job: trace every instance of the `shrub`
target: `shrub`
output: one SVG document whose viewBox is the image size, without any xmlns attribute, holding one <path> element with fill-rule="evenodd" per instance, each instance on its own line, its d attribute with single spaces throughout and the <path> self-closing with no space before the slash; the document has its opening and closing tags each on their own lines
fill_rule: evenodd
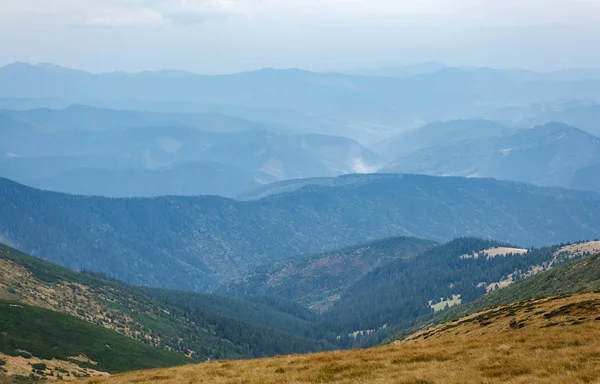
<svg viewBox="0 0 600 384">
<path fill-rule="evenodd" d="M 46 364 L 42 363 L 34 363 L 36 364 L 32 364 L 32 368 L 39 371 L 45 371 L 47 368 Z"/>
</svg>

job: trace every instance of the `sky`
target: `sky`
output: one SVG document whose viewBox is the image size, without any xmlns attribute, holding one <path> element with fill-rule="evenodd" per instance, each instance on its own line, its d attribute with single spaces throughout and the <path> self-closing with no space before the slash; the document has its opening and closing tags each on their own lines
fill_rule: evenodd
<svg viewBox="0 0 600 384">
<path fill-rule="evenodd" d="M 551 70 L 569 67 L 600 68 L 600 0 L 195 0 L 0 0 L 0 65 L 16 61 L 45 62 L 96 72 L 117 70 L 136 71 L 169 68 L 205 73 L 228 73 L 267 67 L 319 70 L 342 70 L 411 64 L 427 61 L 438 61 L 451 65 L 472 65 L 502 68 L 517 67 L 539 70 Z"/>
</svg>

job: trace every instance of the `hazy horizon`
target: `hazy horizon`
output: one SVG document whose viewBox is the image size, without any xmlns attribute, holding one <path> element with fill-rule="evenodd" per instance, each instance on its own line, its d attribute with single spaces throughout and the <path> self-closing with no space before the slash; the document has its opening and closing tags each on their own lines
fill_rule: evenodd
<svg viewBox="0 0 600 384">
<path fill-rule="evenodd" d="M 227 72 L 215 73 L 204 72 L 174 67 L 148 68 L 142 68 L 129 70 L 121 69 L 99 70 L 91 70 L 86 68 L 63 65 L 52 62 L 41 61 L 37 62 L 16 60 L 4 63 L 0 63 L 0 68 L 18 64 L 24 64 L 34 66 L 53 66 L 69 70 L 80 71 L 92 74 L 106 74 L 115 73 L 138 74 L 158 72 L 182 72 L 197 75 L 203 75 L 207 76 L 216 75 L 226 75 L 260 71 L 265 70 L 277 70 L 279 71 L 294 70 L 320 73 L 364 75 L 364 73 L 369 71 L 417 68 L 421 66 L 431 65 L 435 64 L 440 66 L 440 69 L 428 71 L 424 70 L 423 73 L 431 73 L 445 69 L 461 69 L 465 70 L 488 69 L 502 71 L 525 71 L 542 74 L 573 70 L 600 70 L 600 65 L 587 67 L 581 66 L 576 67 L 572 66 L 561 67 L 550 69 L 535 69 L 524 67 L 499 67 L 484 65 L 479 66 L 475 65 L 460 64 L 454 65 L 441 62 L 429 61 L 402 64 L 402 63 L 377 66 L 369 66 L 349 68 L 317 69 L 313 69 L 296 66 L 282 67 L 265 66 Z"/>
<path fill-rule="evenodd" d="M 451 66 L 484 66 L 498 68 L 524 68 L 537 71 L 548 71 L 566 68 L 600 68 L 600 4 L 593 0 L 533 0 L 492 3 L 481 0 L 370 1 L 350 0 L 309 1 L 289 0 L 236 1 L 230 0 L 88 0 L 84 1 L 52 0 L 42 3 L 32 0 L 1 0 L 0 5 L 0 66 L 16 61 L 45 62 L 93 72 L 156 70 L 170 68 L 208 74 L 239 72 L 268 67 L 283 68 L 301 68 L 314 71 L 343 71 L 436 61 Z"/>
</svg>

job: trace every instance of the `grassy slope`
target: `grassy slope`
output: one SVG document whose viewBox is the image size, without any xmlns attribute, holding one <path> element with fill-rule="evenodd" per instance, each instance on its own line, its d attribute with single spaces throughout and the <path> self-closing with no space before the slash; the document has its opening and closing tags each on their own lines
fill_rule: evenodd
<svg viewBox="0 0 600 384">
<path fill-rule="evenodd" d="M 595 292 L 600 291 L 600 253 L 570 262 L 548 271 L 544 272 L 505 288 L 493 292 L 472 303 L 453 308 L 439 318 L 438 322 L 461 317 L 467 314 L 477 312 L 489 307 L 522 300 L 529 298 L 585 292 Z"/>
<path fill-rule="evenodd" d="M 146 301 L 150 298 L 155 298 L 157 303 L 162 304 L 166 303 L 193 309 L 199 309 L 203 308 L 218 315 L 238 319 L 247 323 L 286 331 L 290 331 L 299 323 L 304 323 L 309 320 L 313 320 L 312 312 L 294 303 L 275 298 L 261 297 L 254 297 L 245 300 L 215 295 L 181 291 L 128 286 L 114 280 L 108 280 L 102 277 L 78 272 L 25 254 L 0 243 L 0 259 L 7 259 L 24 266 L 37 278 L 45 282 L 54 283 L 61 281 L 75 282 L 92 287 L 99 287 L 112 286 L 119 290 L 135 293 L 140 300 Z"/>
<path fill-rule="evenodd" d="M 180 294 L 163 290 L 161 295 L 147 295 L 144 290 L 128 286 L 118 282 L 76 272 L 21 253 L 9 247 L 0 246 L 0 262 L 9 260 L 17 266 L 23 266 L 29 275 L 25 274 L 2 289 L 6 281 L 0 281 L 0 294 L 12 300 L 18 300 L 72 314 L 85 320 L 117 330 L 139 340 L 164 348 L 187 353 L 192 350 L 194 359 L 202 361 L 208 358 L 237 358 L 260 357 L 278 354 L 308 352 L 332 348 L 331 344 L 304 337 L 311 322 L 293 316 L 267 304 L 220 297 L 212 295 Z M 14 266 L 7 274 L 19 272 Z M 179 295 L 178 301 L 168 299 Z M 108 311 L 111 315 L 110 320 L 105 319 Z"/>
<path fill-rule="evenodd" d="M 14 357 L 20 354 L 20 350 L 24 350 L 36 357 L 48 360 L 56 359 L 66 360 L 83 354 L 98 364 L 80 363 L 84 366 L 111 373 L 148 368 L 173 366 L 190 363 L 190 359 L 182 355 L 149 346 L 115 332 L 79 319 L 69 315 L 41 308 L 4 301 L 0 301 L 0 352 Z"/>
<path fill-rule="evenodd" d="M 501 243 L 473 238 L 459 238 L 431 249 L 413 260 L 395 260 L 370 272 L 351 287 L 324 317 L 325 324 L 332 329 L 348 332 L 377 329 L 369 338 L 379 341 L 431 318 L 435 315 L 428 304 L 431 300 L 447 299 L 460 294 L 463 303 L 471 302 L 486 294 L 486 285 L 505 280 L 509 275 L 517 273 L 524 276 L 534 267 L 546 267 L 553 259 L 558 246 L 530 250 L 526 255 L 509 255 L 491 258 L 461 258 L 462 255 L 506 245 Z M 555 264 L 564 261 L 562 257 L 556 260 Z"/>
<path fill-rule="evenodd" d="M 375 384 L 400 383 L 404 384 L 521 383 L 591 383 L 600 380 L 600 312 L 600 294 L 585 294 L 551 300 L 529 301 L 501 309 L 502 314 L 481 322 L 475 316 L 452 329 L 438 334 L 418 337 L 414 340 L 395 343 L 372 349 L 345 351 L 236 362 L 221 361 L 170 369 L 134 372 L 107 378 L 91 378 L 88 383 L 120 384 L 141 382 L 162 384 L 189 383 L 218 383 L 277 384 L 285 382 L 298 384 L 311 383 L 341 383 L 346 384 L 371 383 Z"/>
</svg>

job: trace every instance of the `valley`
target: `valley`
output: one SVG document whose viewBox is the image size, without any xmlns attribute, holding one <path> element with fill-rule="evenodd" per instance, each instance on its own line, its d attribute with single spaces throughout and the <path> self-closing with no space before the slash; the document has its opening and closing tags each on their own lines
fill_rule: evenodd
<svg viewBox="0 0 600 384">
<path fill-rule="evenodd" d="M 595 290 L 597 284 L 598 256 L 589 256 L 598 249 L 598 241 L 532 249 L 503 247 L 501 243 L 470 238 L 462 238 L 443 244 L 412 238 L 390 238 L 324 254 L 308 256 L 306 267 L 314 263 L 348 281 L 348 286 L 341 285 L 337 299 L 315 313 L 293 302 L 309 305 L 302 297 L 267 290 L 257 293 L 247 292 L 239 298 L 130 286 L 97 274 L 76 272 L 32 257 L 5 246 L 0 248 L 0 299 L 5 306 L 3 332 L 3 369 L 13 377 L 28 376 L 33 364 L 45 369 L 33 369 L 32 376 L 55 379 L 58 374 L 69 378 L 96 377 L 137 369 L 121 363 L 137 349 L 146 349 L 147 359 L 134 358 L 131 362 L 141 369 L 215 360 L 263 357 L 358 347 L 374 346 L 420 327 L 493 303 L 515 302 L 527 298 L 528 286 L 539 280 L 552 281 L 556 275 L 583 285 L 545 285 L 546 290 L 530 297 Z M 289 276 L 284 279 L 303 279 L 301 292 L 323 292 L 322 272 Z M 59 345 L 70 342 L 58 351 L 37 342 L 37 331 L 62 337 Z M 396 255 L 358 277 L 355 268 L 361 260 L 376 260 L 387 255 Z M 509 275 L 517 281 L 514 285 L 489 292 L 484 288 L 490 281 L 505 280 Z M 13 328 L 15 316 L 21 316 L 19 328 Z M 80 341 L 87 338 L 86 348 L 78 347 Z M 111 345 L 110 351 L 101 349 L 100 345 Z M 151 359 L 167 353 L 159 362 Z"/>
<path fill-rule="evenodd" d="M 145 381 L 160 383 L 175 383 L 184 380 L 200 383 L 269 383 L 282 382 L 312 383 L 319 382 L 348 383 L 368 382 L 431 383 L 543 383 L 550 382 L 579 383 L 594 382 L 600 378 L 597 362 L 599 347 L 595 341 L 600 329 L 600 254 L 595 254 L 566 264 L 485 296 L 467 307 L 459 306 L 437 318 L 436 324 L 424 323 L 405 336 L 396 339 L 384 346 L 368 349 L 288 356 L 239 362 L 221 361 L 164 370 L 151 370 L 89 380 L 88 383 L 129 383 Z"/>
<path fill-rule="evenodd" d="M 435 246 L 435 242 L 414 238 L 394 237 L 326 253 L 293 258 L 276 262 L 272 264 L 261 266 L 249 274 L 235 280 L 219 290 L 222 294 L 241 296 L 264 294 L 277 296 L 296 301 L 314 311 L 322 312 L 327 310 L 340 299 L 341 295 L 362 277 L 372 270 L 395 259 L 409 259 L 420 256 L 423 252 Z"/>
<path fill-rule="evenodd" d="M 50 313 L 58 318 L 68 318 L 75 323 L 93 327 L 94 332 L 108 332 L 115 338 L 125 340 L 134 339 L 144 348 L 152 347 L 157 353 L 163 350 L 168 351 L 181 362 L 201 361 L 218 358 L 237 358 L 258 357 L 284 353 L 303 352 L 333 348 L 333 344 L 304 335 L 314 326 L 314 319 L 307 310 L 287 302 L 257 298 L 252 301 L 189 293 L 187 297 L 184 292 L 153 291 L 146 288 L 129 286 L 117 281 L 73 271 L 29 256 L 7 247 L 0 246 L 0 300 L 29 306 L 33 309 Z M 183 302 L 177 302 L 174 297 L 186 297 Z M 235 330 L 237 336 L 229 334 Z"/>
<path fill-rule="evenodd" d="M 418 333 L 406 339 L 373 349 L 346 351 L 299 356 L 290 356 L 254 361 L 232 362 L 213 362 L 194 366 L 137 372 L 106 378 L 91 379 L 86 383 L 132 383 L 137 382 L 172 383 L 188 382 L 197 383 L 278 383 L 283 382 L 306 383 L 326 382 L 335 383 L 387 383 L 391 381 L 401 383 L 579 383 L 593 382 L 600 377 L 597 361 L 600 350 L 595 340 L 600 336 L 600 294 L 581 294 L 572 296 L 526 301 L 476 314 L 453 323 Z"/>
<path fill-rule="evenodd" d="M 0 243 L 0 384 L 69 383 L 78 384 L 284 384 L 362 383 L 435 384 L 542 384 L 600 383 L 600 56 L 597 52 L 599 6 L 583 0 L 567 7 L 559 2 L 514 2 L 350 1 L 83 0 L 39 2 L 24 0 L 0 5 Z"/>
</svg>

